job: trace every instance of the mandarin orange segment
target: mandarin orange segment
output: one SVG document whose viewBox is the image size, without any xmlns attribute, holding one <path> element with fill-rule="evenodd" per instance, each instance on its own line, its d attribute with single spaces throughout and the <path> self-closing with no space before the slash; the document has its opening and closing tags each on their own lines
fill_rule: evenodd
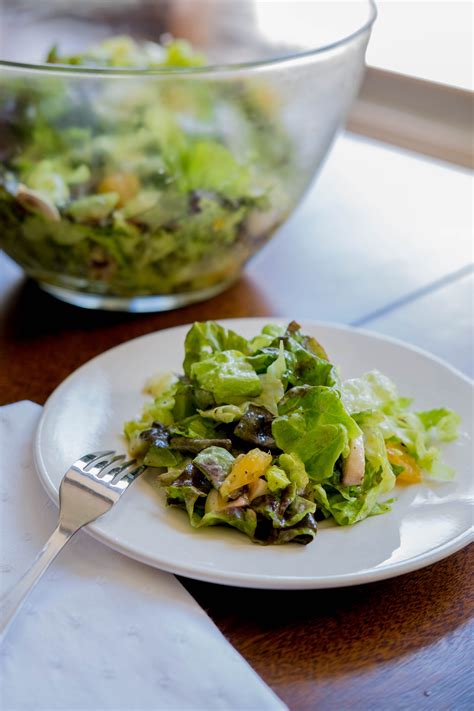
<svg viewBox="0 0 474 711">
<path fill-rule="evenodd" d="M 387 453 L 390 463 L 396 466 L 403 468 L 403 471 L 397 475 L 397 483 L 406 484 L 410 484 L 421 483 L 422 479 L 422 472 L 415 459 L 400 445 L 394 444 L 390 444 L 387 448 Z"/>
</svg>

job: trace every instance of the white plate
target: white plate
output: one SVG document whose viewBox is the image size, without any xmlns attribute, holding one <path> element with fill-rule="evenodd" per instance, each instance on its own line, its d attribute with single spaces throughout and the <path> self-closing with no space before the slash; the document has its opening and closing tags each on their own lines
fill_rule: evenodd
<svg viewBox="0 0 474 711">
<path fill-rule="evenodd" d="M 327 350 L 332 361 L 340 365 L 343 377 L 353 377 L 376 367 L 397 382 L 401 394 L 415 397 L 417 409 L 448 406 L 462 415 L 462 433 L 460 440 L 443 448 L 445 458 L 458 472 L 453 483 L 431 483 L 395 489 L 397 500 L 390 513 L 368 519 L 352 527 L 340 527 L 324 522 L 313 542 L 306 546 L 293 544 L 269 547 L 252 544 L 243 534 L 221 527 L 193 530 L 189 526 L 186 514 L 180 510 L 167 508 L 147 482 L 139 479 L 111 512 L 86 529 L 98 540 L 135 559 L 167 571 L 197 579 L 246 587 L 293 589 L 333 587 L 369 582 L 405 573 L 438 561 L 463 547 L 471 539 L 471 441 L 467 433 L 472 433 L 472 383 L 460 373 L 428 354 L 399 342 L 361 331 L 322 323 L 303 323 L 304 331 L 315 335 Z M 146 335 L 111 349 L 82 366 L 62 383 L 47 401 L 38 430 L 35 453 L 38 471 L 48 494 L 57 502 L 60 481 L 69 465 L 84 453 L 104 449 L 125 449 L 121 434 L 124 422 L 139 414 L 145 398 L 141 391 L 147 377 L 161 370 L 181 371 L 184 337 L 189 325 Z M 234 319 L 223 323 L 248 337 L 257 333 L 264 324 L 273 319 Z"/>
</svg>

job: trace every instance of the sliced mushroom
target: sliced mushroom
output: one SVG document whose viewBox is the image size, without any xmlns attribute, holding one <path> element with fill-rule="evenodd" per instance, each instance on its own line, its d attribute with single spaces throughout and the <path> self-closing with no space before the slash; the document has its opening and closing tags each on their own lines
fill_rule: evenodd
<svg viewBox="0 0 474 711">
<path fill-rule="evenodd" d="M 26 187 L 25 185 L 20 183 L 16 193 L 16 199 L 21 206 L 28 211 L 43 215 L 48 221 L 59 222 L 61 219 L 60 214 L 56 206 L 39 193 Z"/>
<path fill-rule="evenodd" d="M 268 492 L 268 488 L 267 483 L 264 479 L 260 478 L 248 485 L 248 497 L 251 503 L 254 499 L 260 496 L 266 495 Z"/>
<path fill-rule="evenodd" d="M 342 481 L 343 485 L 348 486 L 359 485 L 363 482 L 365 470 L 365 455 L 363 437 L 361 436 L 350 441 L 349 446 L 350 449 L 349 454 L 343 461 L 343 472 Z"/>
<path fill-rule="evenodd" d="M 249 505 L 249 501 L 248 496 L 244 494 L 235 499 L 228 502 L 223 506 L 221 510 L 225 510 L 227 509 L 240 507 L 247 506 Z"/>
<path fill-rule="evenodd" d="M 274 231 L 283 218 L 283 213 L 279 210 L 274 210 L 270 211 L 253 211 L 248 217 L 246 223 L 248 232 L 251 234 L 253 239 L 258 239 L 262 238 L 272 231 Z"/>
</svg>

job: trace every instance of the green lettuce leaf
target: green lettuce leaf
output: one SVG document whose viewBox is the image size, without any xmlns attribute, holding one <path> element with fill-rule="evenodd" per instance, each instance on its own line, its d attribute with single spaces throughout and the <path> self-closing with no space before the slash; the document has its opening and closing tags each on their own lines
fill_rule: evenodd
<svg viewBox="0 0 474 711">
<path fill-rule="evenodd" d="M 383 514 L 391 510 L 391 504 L 393 500 L 382 502 L 377 502 L 378 492 L 376 481 L 376 472 L 372 480 L 374 485 L 362 494 L 353 495 L 348 495 L 342 488 L 326 486 L 319 484 L 314 486 L 314 497 L 326 517 L 332 516 L 338 525 L 352 525 L 370 516 Z"/>
<path fill-rule="evenodd" d="M 290 483 L 286 488 L 260 497 L 256 499 L 253 507 L 256 512 L 267 518 L 271 521 L 274 528 L 289 528 L 301 522 L 304 517 L 309 513 L 313 514 L 316 509 L 316 504 L 308 499 L 298 495 L 296 492 L 296 487 L 294 483 Z"/>
<path fill-rule="evenodd" d="M 283 468 L 281 468 L 275 465 L 271 465 L 267 470 L 265 474 L 265 478 L 268 484 L 268 488 L 270 492 L 274 493 L 281 490 L 286 488 L 291 483 Z"/>
<path fill-rule="evenodd" d="M 78 222 L 92 222 L 99 221 L 108 217 L 116 206 L 119 200 L 119 195 L 115 192 L 109 192 L 98 195 L 92 195 L 78 199 L 70 203 L 66 208 L 66 212 L 74 220 Z"/>
<path fill-rule="evenodd" d="M 286 370 L 285 352 L 282 343 L 280 349 L 274 349 L 263 367 L 260 361 L 260 370 L 266 369 L 258 375 L 260 383 L 260 393 L 255 397 L 239 405 L 233 404 L 227 404 L 200 411 L 203 416 L 225 423 L 230 423 L 241 419 L 250 406 L 255 405 L 261 406 L 274 415 L 278 415 L 278 403 L 284 395 L 285 389 L 284 379 Z M 257 359 L 246 358 L 246 362 L 251 366 L 252 370 L 258 373 L 256 366 L 259 362 L 259 356 L 257 352 Z M 267 353 L 262 357 L 267 360 Z"/>
<path fill-rule="evenodd" d="M 253 400 L 254 403 L 260 405 L 274 415 L 278 415 L 278 404 L 283 397 L 285 390 L 284 380 L 286 369 L 285 351 L 282 342 L 280 342 L 280 347 L 278 356 L 268 367 L 266 372 L 258 376 L 260 381 L 261 391 L 257 398 Z"/>
<path fill-rule="evenodd" d="M 256 535 L 256 542 L 266 544 L 274 544 L 279 545 L 292 542 L 307 545 L 315 538 L 317 530 L 317 523 L 312 513 L 308 513 L 298 524 L 288 528 L 278 529 L 274 528 L 266 529 L 266 535 L 264 529 L 261 525 L 257 530 Z"/>
<path fill-rule="evenodd" d="M 209 140 L 201 140 L 191 145 L 185 158 L 184 171 L 184 189 L 191 190 L 197 189 L 218 192 L 231 200 L 249 192 L 250 184 L 250 174 L 247 167 L 238 163 L 230 151 L 222 144 Z"/>
<path fill-rule="evenodd" d="M 183 369 L 186 376 L 191 377 L 191 367 L 194 363 L 207 358 L 217 352 L 228 350 L 234 350 L 244 354 L 250 354 L 250 347 L 247 340 L 233 331 L 225 328 L 216 322 L 210 321 L 205 322 L 195 322 L 187 334 L 185 340 L 185 355 L 183 363 Z"/>
<path fill-rule="evenodd" d="M 199 411 L 202 417 L 211 419 L 217 422 L 228 424 L 240 420 L 244 414 L 245 411 L 248 406 L 248 402 L 241 405 L 222 405 L 206 410 L 201 410 Z"/>
<path fill-rule="evenodd" d="M 444 408 L 418 412 L 408 410 L 411 400 L 399 397 L 396 387 L 391 380 L 377 371 L 373 371 L 358 378 L 345 381 L 342 386 L 342 399 L 348 411 L 353 414 L 365 413 L 365 420 L 370 415 L 373 423 L 376 423 L 384 439 L 402 443 L 424 471 L 433 478 L 441 480 L 451 480 L 455 472 L 442 462 L 439 449 L 434 445 L 440 441 L 450 441 L 456 438 L 460 418 L 456 413 Z"/>
<path fill-rule="evenodd" d="M 246 442 L 257 446 L 263 449 L 275 448 L 275 441 L 272 435 L 271 427 L 274 417 L 267 409 L 259 405 L 254 405 L 253 403 L 249 403 L 248 407 L 233 432 L 239 439 Z"/>
<path fill-rule="evenodd" d="M 458 414 L 445 408 L 440 408 L 427 411 L 419 411 L 415 413 L 422 423 L 425 429 L 433 441 L 437 440 L 441 442 L 447 442 L 455 440 L 458 436 L 458 429 L 460 422 L 460 418 Z"/>
<path fill-rule="evenodd" d="M 238 404 L 247 399 L 259 395 L 263 389 L 259 377 L 241 352 L 234 350 L 228 350 L 215 353 L 204 360 L 191 364 L 191 377 L 200 387 L 212 393 L 217 404 Z"/>
<path fill-rule="evenodd" d="M 234 457 L 229 451 L 220 447 L 212 446 L 203 450 L 194 458 L 193 463 L 209 480 L 212 484 L 214 488 L 218 490 L 230 472 L 235 461 Z"/>
<path fill-rule="evenodd" d="M 174 468 L 182 465 L 185 459 L 181 453 L 167 448 L 159 447 L 155 445 L 150 445 L 143 460 L 145 465 L 153 467 L 172 467 Z"/>
<path fill-rule="evenodd" d="M 334 389 L 322 386 L 300 386 L 291 389 L 279 405 L 279 416 L 273 421 L 272 430 L 277 446 L 285 452 L 297 454 L 303 463 L 310 478 L 316 481 L 323 481 L 331 476 L 336 462 L 340 456 L 348 451 L 348 441 L 360 435 L 359 427 L 346 411 L 338 393 Z"/>
<path fill-rule="evenodd" d="M 302 460 L 295 454 L 284 453 L 280 455 L 278 460 L 279 464 L 288 476 L 289 480 L 295 484 L 298 493 L 303 493 L 309 482 L 309 478 Z"/>
<path fill-rule="evenodd" d="M 392 490 L 396 483 L 396 479 L 393 468 L 388 459 L 385 441 L 381 431 L 378 426 L 372 426 L 369 424 L 360 423 L 364 438 L 364 446 L 366 463 L 372 471 L 381 472 L 380 481 L 377 485 L 379 494 L 383 494 Z M 366 484 L 370 486 L 370 472 Z"/>
<path fill-rule="evenodd" d="M 282 337 L 272 343 L 272 347 L 279 347 L 280 339 L 284 344 L 288 380 L 292 386 L 307 385 L 339 386 L 339 379 L 336 369 L 328 360 L 326 353 L 320 344 L 313 338 L 302 334 L 299 326 L 296 322 L 291 322 Z"/>
<path fill-rule="evenodd" d="M 398 395 L 396 387 L 389 378 L 378 371 L 374 370 L 358 378 L 345 380 L 342 384 L 341 391 L 342 400 L 347 410 L 351 414 L 366 411 L 379 411 L 392 406 L 398 402 Z"/>
<path fill-rule="evenodd" d="M 171 426 L 171 431 L 173 435 L 179 435 L 190 438 L 213 439 L 220 437 L 213 422 L 196 414 L 175 423 Z"/>
<path fill-rule="evenodd" d="M 177 477 L 170 486 L 165 487 L 168 505 L 175 506 L 186 509 L 190 522 L 193 527 L 199 526 L 204 510 L 205 501 L 211 488 L 210 482 L 197 467 L 190 463 L 185 468 L 181 475 Z"/>
<path fill-rule="evenodd" d="M 431 434 L 431 429 L 426 429 L 422 419 L 418 413 L 402 410 L 389 415 L 385 416 L 379 425 L 385 439 L 402 443 L 406 448 L 407 452 L 412 455 L 419 465 L 431 478 L 443 481 L 449 481 L 454 477 L 455 471 L 443 462 L 439 448 L 435 446 L 437 438 Z M 459 418 L 455 414 L 451 412 L 449 431 L 458 426 Z M 448 437 L 452 439 L 451 432 Z"/>
<path fill-rule="evenodd" d="M 124 34 L 104 39 L 98 44 L 90 46 L 86 51 L 81 54 L 69 55 L 61 54 L 57 45 L 52 46 L 47 56 L 47 63 L 78 65 L 94 67 L 140 67 L 144 68 L 171 67 L 189 67 L 202 66 L 205 62 L 204 56 L 193 49 L 187 41 L 182 39 L 175 39 L 163 46 L 157 43 L 149 41 L 139 43 Z"/>
<path fill-rule="evenodd" d="M 250 341 L 250 346 L 253 353 L 269 346 L 273 343 L 284 335 L 286 329 L 282 326 L 274 324 L 268 324 L 263 327 L 261 333 L 256 336 Z"/>
<path fill-rule="evenodd" d="M 142 432 L 150 428 L 155 421 L 164 426 L 168 426 L 174 423 L 173 410 L 175 401 L 174 398 L 177 386 L 177 382 L 173 382 L 167 387 L 161 389 L 156 380 L 155 385 L 155 392 L 159 393 L 155 399 L 145 404 L 140 419 L 126 422 L 124 426 L 124 433 L 129 443 L 129 447 L 130 453 L 134 456 L 142 456 L 149 446 L 149 443 L 140 436 Z M 161 380 L 161 386 L 165 383 L 169 384 L 169 378 L 166 377 Z M 150 380 L 149 387 L 153 387 Z"/>
<path fill-rule="evenodd" d="M 182 379 L 176 383 L 174 394 L 174 402 L 172 411 L 173 419 L 177 422 L 197 414 L 195 405 L 194 390 L 192 384 Z"/>
<path fill-rule="evenodd" d="M 358 486 L 343 486 L 341 482 L 341 474 L 337 469 L 329 480 L 314 486 L 314 497 L 326 517 L 332 516 L 338 525 L 352 525 L 370 516 L 381 514 L 390 511 L 392 500 L 380 502 L 379 497 L 394 488 L 396 478 L 387 457 L 385 442 L 379 428 L 370 424 L 361 424 L 364 439 L 365 457 L 365 471 L 363 483 Z"/>
<path fill-rule="evenodd" d="M 256 513 L 252 509 L 235 506 L 229 506 L 223 510 L 219 510 L 206 512 L 200 521 L 199 526 L 203 527 L 219 525 L 226 525 L 235 528 L 245 534 L 253 540 L 257 524 L 257 518 Z"/>
<path fill-rule="evenodd" d="M 163 63 L 164 66 L 176 67 L 196 67 L 203 66 L 206 61 L 205 57 L 191 46 L 190 43 L 182 39 L 175 39 L 166 44 L 166 57 Z"/>
</svg>

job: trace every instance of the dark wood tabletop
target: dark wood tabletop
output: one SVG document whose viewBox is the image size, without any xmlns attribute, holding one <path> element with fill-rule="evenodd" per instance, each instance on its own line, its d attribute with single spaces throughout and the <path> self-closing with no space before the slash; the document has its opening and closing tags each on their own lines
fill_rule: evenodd
<svg viewBox="0 0 474 711">
<path fill-rule="evenodd" d="M 348 135 L 339 139 L 322 174 L 292 218 L 266 248 L 252 260 L 238 284 L 209 301 L 167 313 L 137 315 L 86 311 L 61 303 L 40 290 L 5 256 L 0 254 L 0 405 L 26 398 L 42 404 L 61 381 L 81 364 L 110 347 L 145 333 L 198 320 L 245 316 L 287 316 L 291 318 L 336 321 L 387 333 L 415 343 L 443 357 L 468 374 L 472 374 L 472 311 L 468 297 L 472 285 L 469 177 L 465 171 Z M 291 592 L 240 589 L 181 579 L 187 588 L 241 654 L 291 709 L 468 709 L 474 706 L 472 677 L 472 546 L 428 568 L 385 581 L 350 588 Z"/>
</svg>

